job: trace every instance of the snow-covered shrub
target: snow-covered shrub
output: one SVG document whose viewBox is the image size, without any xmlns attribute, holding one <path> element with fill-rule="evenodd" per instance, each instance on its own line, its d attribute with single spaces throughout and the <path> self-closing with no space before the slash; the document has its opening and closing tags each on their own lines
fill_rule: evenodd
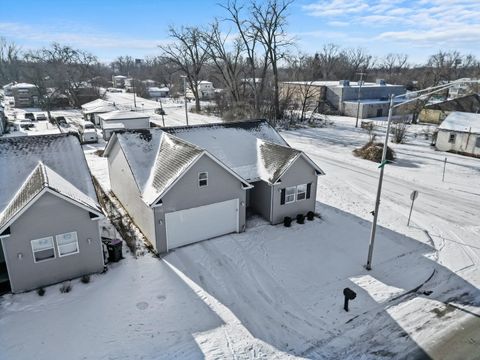
<svg viewBox="0 0 480 360">
<path fill-rule="evenodd" d="M 37 294 L 40 296 L 44 296 L 45 292 L 46 292 L 44 288 L 42 287 L 41 287 L 37 289 Z"/>
<path fill-rule="evenodd" d="M 61 293 L 69 293 L 71 291 L 72 287 L 71 283 L 68 281 L 66 282 L 64 282 L 60 288 L 61 289 L 59 289 Z"/>
<path fill-rule="evenodd" d="M 90 275 L 83 275 L 81 278 L 81 282 L 85 284 L 89 283 L 90 281 Z"/>
<path fill-rule="evenodd" d="M 354 149 L 353 152 L 354 155 L 361 158 L 379 163 L 382 159 L 383 147 L 383 143 L 367 142 L 365 145 L 358 149 Z M 387 146 L 386 160 L 392 161 L 395 160 L 395 152 L 391 148 Z"/>
</svg>

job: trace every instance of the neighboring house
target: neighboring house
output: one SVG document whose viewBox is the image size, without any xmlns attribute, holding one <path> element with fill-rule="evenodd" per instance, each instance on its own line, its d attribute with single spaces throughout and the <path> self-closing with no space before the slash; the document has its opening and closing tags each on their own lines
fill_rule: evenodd
<svg viewBox="0 0 480 360">
<path fill-rule="evenodd" d="M 125 79 L 126 81 L 127 77 L 122 75 L 116 75 L 112 76 L 112 83 L 114 88 L 124 88 L 125 84 Z"/>
<path fill-rule="evenodd" d="M 108 159 L 110 180 L 112 190 L 158 253 L 162 253 L 181 246 L 222 235 L 245 230 L 247 207 L 273 224 L 281 223 L 286 216 L 294 217 L 315 210 L 317 176 L 324 172 L 302 152 L 291 148 L 279 134 L 263 120 L 250 121 L 158 129 L 152 129 L 148 131 L 116 133 L 110 140 L 105 150 L 105 155 Z"/>
<path fill-rule="evenodd" d="M 145 85 L 146 88 L 152 87 L 155 87 L 157 85 L 156 81 L 149 79 L 148 79 L 140 81 Z"/>
<path fill-rule="evenodd" d="M 69 134 L 0 138 L 0 186 L 2 190 L 0 196 L 0 280 L 3 291 L 8 285 L 12 292 L 20 292 L 75 278 L 83 275 L 102 271 L 104 267 L 103 251 L 101 241 L 98 220 L 103 217 L 96 195 L 85 157 L 77 137 Z"/>
<path fill-rule="evenodd" d="M 118 109 L 115 104 L 115 103 L 101 99 L 97 99 L 90 102 L 86 103 L 81 106 L 84 116 L 85 120 L 91 121 L 96 125 L 100 125 L 100 120 L 98 115 L 101 114 L 114 111 Z"/>
<path fill-rule="evenodd" d="M 105 140 L 108 140 L 114 131 L 122 129 L 148 129 L 150 126 L 150 116 L 142 112 L 138 112 L 125 110 L 117 110 L 106 113 L 97 114 L 100 121 L 100 125 L 103 131 L 103 136 Z"/>
<path fill-rule="evenodd" d="M 7 132 L 7 127 L 8 123 L 7 118 L 4 112 L 4 109 L 1 105 L 0 108 L 0 135 L 5 134 L 3 133 Z"/>
<path fill-rule="evenodd" d="M 37 107 L 39 104 L 39 97 L 38 90 L 34 84 L 24 83 L 17 83 L 11 87 L 12 95 L 14 98 L 16 108 L 22 108 Z"/>
<path fill-rule="evenodd" d="M 15 85 L 15 82 L 12 82 L 7 84 L 2 87 L 3 89 L 4 96 L 11 96 L 13 95 L 12 90 L 12 86 Z"/>
<path fill-rule="evenodd" d="M 160 87 L 162 88 L 156 87 L 149 87 L 147 90 L 149 94 L 150 98 L 156 99 L 161 98 L 168 97 L 169 95 L 169 88 L 167 87 Z"/>
<path fill-rule="evenodd" d="M 462 112 L 479 113 L 480 111 L 480 94 L 471 94 L 469 95 L 455 98 L 433 103 L 426 105 L 419 115 L 419 121 L 424 122 L 439 124 L 445 119 L 448 114 L 454 111 Z"/>
<path fill-rule="evenodd" d="M 208 100 L 213 98 L 215 94 L 215 88 L 213 87 L 213 83 L 209 81 L 201 80 L 203 81 L 198 82 L 198 95 L 200 100 Z M 194 99 L 195 97 L 191 89 L 187 87 L 187 91 L 186 94 L 187 98 Z"/>
<path fill-rule="evenodd" d="M 443 151 L 449 151 L 461 153 L 467 155 L 471 155 L 480 156 L 480 114 L 467 113 L 461 112 L 451 112 L 445 119 L 438 128 L 438 132 L 436 140 L 436 149 Z"/>
<path fill-rule="evenodd" d="M 360 119 L 379 117 L 383 117 L 388 115 L 389 99 L 391 95 L 395 96 L 405 94 L 407 89 L 402 85 L 395 85 L 387 84 L 383 79 L 378 79 L 375 83 L 361 82 L 351 82 L 347 80 L 333 81 L 316 81 L 286 82 L 281 84 L 281 94 L 284 99 L 287 95 L 292 98 L 297 102 L 305 98 L 305 94 L 310 94 L 313 98 L 308 101 L 312 101 L 316 97 L 318 103 L 326 102 L 343 115 L 356 117 L 358 107 Z"/>
</svg>

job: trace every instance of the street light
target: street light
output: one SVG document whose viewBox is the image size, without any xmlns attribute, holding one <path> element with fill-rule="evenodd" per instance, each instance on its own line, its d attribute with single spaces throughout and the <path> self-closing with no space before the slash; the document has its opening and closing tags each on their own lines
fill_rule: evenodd
<svg viewBox="0 0 480 360">
<path fill-rule="evenodd" d="M 186 80 L 187 76 L 185 75 L 181 75 L 181 79 L 182 77 L 184 81 L 184 103 L 185 109 L 186 123 L 187 127 L 189 125 L 188 118 L 187 102 L 186 91 Z"/>
<path fill-rule="evenodd" d="M 384 142 L 381 162 L 379 166 L 380 170 L 379 180 L 378 184 L 375 204 L 375 208 L 373 212 L 373 219 L 370 238 L 366 268 L 367 270 L 371 270 L 372 257 L 375 238 L 378 215 L 383 181 L 384 169 L 386 162 L 387 149 L 390 127 L 393 109 L 427 97 L 435 93 L 441 92 L 458 84 L 465 83 L 480 83 L 480 80 L 475 80 L 459 79 L 461 80 L 454 81 L 450 83 L 424 89 L 416 92 L 416 96 L 398 104 L 394 104 L 394 98 L 405 97 L 405 94 L 395 96 L 391 95 L 388 116 L 386 133 Z"/>
</svg>

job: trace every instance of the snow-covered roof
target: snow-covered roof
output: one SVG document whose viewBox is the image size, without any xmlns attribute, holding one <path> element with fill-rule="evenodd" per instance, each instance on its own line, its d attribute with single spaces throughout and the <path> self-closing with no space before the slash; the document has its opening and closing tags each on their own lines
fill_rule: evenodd
<svg viewBox="0 0 480 360">
<path fill-rule="evenodd" d="M 121 129 L 125 129 L 125 124 L 121 123 L 113 122 L 111 123 L 105 123 L 103 124 L 103 128 L 104 130 Z"/>
<path fill-rule="evenodd" d="M 51 135 L 27 136 L 0 138 L 0 212 L 2 212 L 13 199 L 25 182 L 41 162 L 45 168 L 50 169 L 49 174 L 50 184 L 52 188 L 64 189 L 64 193 L 69 194 L 81 202 L 90 206 L 97 203 L 97 198 L 87 164 L 78 138 L 70 134 L 53 134 Z M 79 191 L 84 195 L 79 195 Z"/>
<path fill-rule="evenodd" d="M 104 100 L 102 99 L 97 99 L 92 101 L 91 101 L 82 105 L 81 106 L 82 109 L 87 111 L 93 109 L 103 106 L 113 106 L 114 104 L 113 102 Z"/>
<path fill-rule="evenodd" d="M 124 110 L 116 110 L 107 113 L 103 113 L 97 116 L 101 119 L 106 121 L 117 120 L 142 119 L 140 118 L 150 118 L 150 116 L 145 114 L 146 113 L 132 111 Z"/>
<path fill-rule="evenodd" d="M 297 150 L 291 148 L 278 132 L 264 120 L 240 121 L 239 122 L 225 123 L 166 128 L 164 130 L 206 150 L 238 174 L 249 182 L 263 180 L 274 184 L 279 177 L 301 153 L 310 162 L 306 155 Z M 323 173 L 317 166 L 316 168 L 319 173 Z"/>
<path fill-rule="evenodd" d="M 33 88 L 37 87 L 33 84 L 27 83 L 17 83 L 11 86 L 12 89 L 23 88 Z"/>
<path fill-rule="evenodd" d="M 338 81 L 291 81 L 287 82 L 283 82 L 283 84 L 304 85 L 315 86 L 338 87 L 359 87 L 359 82 L 348 81 L 348 85 L 339 84 L 341 83 Z M 371 82 L 363 82 L 361 87 L 403 87 L 402 85 L 388 84 L 383 85 Z"/>
<path fill-rule="evenodd" d="M 27 178 L 13 198 L 6 207 L 0 214 L 0 233 L 19 213 L 42 193 L 47 190 L 54 194 L 63 196 L 97 214 L 101 214 L 101 209 L 98 202 L 81 191 L 53 170 L 40 162 L 33 171 Z"/>
<path fill-rule="evenodd" d="M 149 86 L 148 91 L 153 92 L 168 92 L 169 90 L 169 88 L 167 87 L 160 87 L 162 88 L 156 87 L 150 87 Z"/>
<path fill-rule="evenodd" d="M 480 133 L 480 114 L 461 112 L 452 112 L 446 117 L 439 127 L 440 130 L 445 130 L 463 132 Z"/>
<path fill-rule="evenodd" d="M 116 75 L 112 77 L 115 79 L 125 79 L 128 77 L 121 75 Z"/>
</svg>

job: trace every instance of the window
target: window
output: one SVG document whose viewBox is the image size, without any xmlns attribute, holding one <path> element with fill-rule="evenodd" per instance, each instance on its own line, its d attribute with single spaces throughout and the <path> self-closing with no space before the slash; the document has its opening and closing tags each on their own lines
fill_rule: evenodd
<svg viewBox="0 0 480 360">
<path fill-rule="evenodd" d="M 480 136 L 477 136 L 475 146 L 480 148 Z"/>
<path fill-rule="evenodd" d="M 449 138 L 448 142 L 451 143 L 455 143 L 456 138 L 456 134 L 449 133 L 451 134 L 449 134 Z"/>
<path fill-rule="evenodd" d="M 34 262 L 39 262 L 47 260 L 55 257 L 54 247 L 53 242 L 53 237 L 46 237 L 40 239 L 32 240 L 31 243 L 34 258 Z"/>
<path fill-rule="evenodd" d="M 58 253 L 60 257 L 78 253 L 79 252 L 77 234 L 76 232 L 69 232 L 71 233 L 59 234 L 61 235 L 56 235 L 56 239 L 58 251 Z"/>
<path fill-rule="evenodd" d="M 297 201 L 303 200 L 306 199 L 307 188 L 307 184 L 297 185 Z"/>
<path fill-rule="evenodd" d="M 203 187 L 208 185 L 208 173 L 206 172 L 200 172 L 198 176 L 198 181 L 199 187 Z"/>
<path fill-rule="evenodd" d="M 288 187 L 286 188 L 286 192 L 285 203 L 291 203 L 295 201 L 295 199 L 296 187 L 294 186 L 292 187 Z"/>
</svg>

